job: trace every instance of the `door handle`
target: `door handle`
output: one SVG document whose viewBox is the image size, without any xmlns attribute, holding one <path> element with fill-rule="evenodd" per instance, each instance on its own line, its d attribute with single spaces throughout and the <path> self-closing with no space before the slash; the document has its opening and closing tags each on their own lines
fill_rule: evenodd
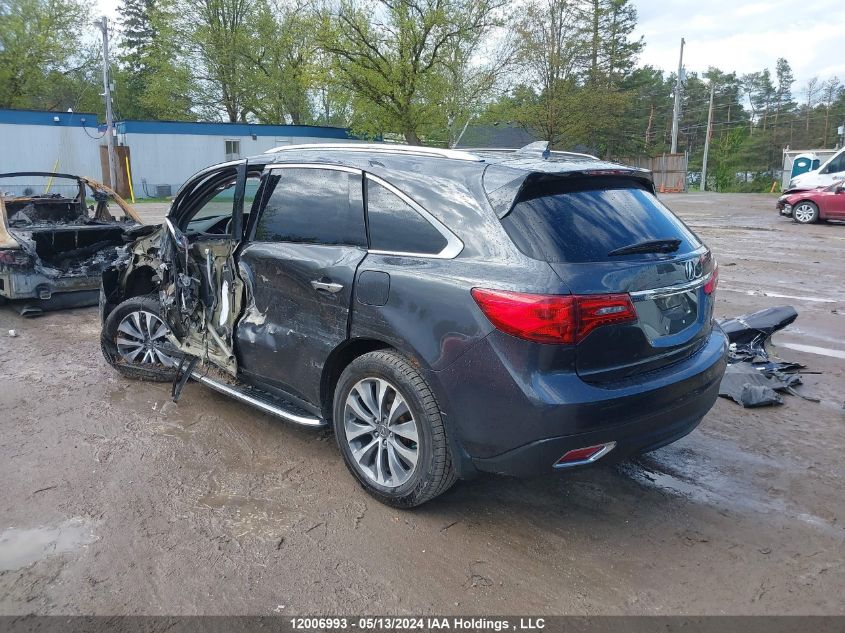
<svg viewBox="0 0 845 633">
<path fill-rule="evenodd" d="M 318 280 L 314 280 L 310 282 L 314 289 L 320 291 L 326 291 L 333 294 L 337 293 L 343 289 L 343 285 L 338 283 L 332 282 L 323 282 Z"/>
</svg>

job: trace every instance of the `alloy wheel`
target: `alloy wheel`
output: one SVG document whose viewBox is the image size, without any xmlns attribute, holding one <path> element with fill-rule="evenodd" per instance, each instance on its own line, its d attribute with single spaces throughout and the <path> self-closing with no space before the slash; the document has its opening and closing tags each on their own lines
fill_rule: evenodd
<svg viewBox="0 0 845 633">
<path fill-rule="evenodd" d="M 805 203 L 797 206 L 793 211 L 793 215 L 798 222 L 805 223 L 811 222 L 815 215 L 815 209 L 810 205 Z"/>
<path fill-rule="evenodd" d="M 371 481 L 383 487 L 396 488 L 408 481 L 415 471 L 419 457 L 418 432 L 416 422 L 405 399 L 394 385 L 381 378 L 365 378 L 354 385 L 347 396 L 344 409 L 344 427 L 346 439 L 353 459 L 362 473 Z"/>
<path fill-rule="evenodd" d="M 178 363 L 169 352 L 167 344 L 167 338 L 168 328 L 158 316 L 150 312 L 140 310 L 128 314 L 123 318 L 118 326 L 118 334 L 115 341 L 118 352 L 123 359 L 134 364 L 160 364 L 170 368 Z"/>
</svg>

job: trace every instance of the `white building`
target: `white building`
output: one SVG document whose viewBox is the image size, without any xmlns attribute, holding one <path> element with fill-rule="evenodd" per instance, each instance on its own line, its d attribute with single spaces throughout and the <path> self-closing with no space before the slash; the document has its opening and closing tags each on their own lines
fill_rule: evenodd
<svg viewBox="0 0 845 633">
<path fill-rule="evenodd" d="M 355 140 L 346 129 L 332 127 L 281 125 L 263 125 L 243 123 L 205 123 L 129 120 L 116 123 L 118 143 L 129 147 L 133 185 L 136 197 L 156 197 L 159 186 L 169 187 L 173 194 L 190 175 L 211 164 L 257 155 L 279 145 Z"/>
<path fill-rule="evenodd" d="M 72 113 L 0 109 L 0 173 L 27 171 L 59 172 L 91 177 L 97 180 L 102 180 L 98 146 L 102 141 L 102 133 L 98 129 L 96 113 Z M 25 179 L 5 180 L 1 183 L 4 190 L 20 195 L 26 186 L 33 184 Z M 51 191 L 63 193 L 73 193 L 76 186 L 57 183 Z"/>
<path fill-rule="evenodd" d="M 333 127 L 234 123 L 205 123 L 127 120 L 115 123 L 118 144 L 128 147 L 134 192 L 136 197 L 155 197 L 169 190 L 171 195 L 190 176 L 206 166 L 235 158 L 254 156 L 278 145 L 355 140 L 346 129 Z M 104 180 L 99 146 L 105 145 L 104 128 L 97 125 L 97 115 L 92 113 L 56 112 L 0 109 L 0 173 L 24 171 L 40 171 L 66 173 L 86 176 L 100 181 Z M 6 190 L 22 189 L 28 184 L 22 178 L 11 182 L 5 179 L 3 185 Z"/>
</svg>

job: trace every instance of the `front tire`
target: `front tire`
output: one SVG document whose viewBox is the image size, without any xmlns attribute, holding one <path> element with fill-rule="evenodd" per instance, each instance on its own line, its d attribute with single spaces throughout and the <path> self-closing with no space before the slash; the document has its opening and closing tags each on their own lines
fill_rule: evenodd
<svg viewBox="0 0 845 633">
<path fill-rule="evenodd" d="M 793 208 L 792 215 L 793 219 L 796 223 L 803 224 L 808 224 L 817 222 L 819 219 L 819 211 L 818 207 L 815 203 L 808 201 L 801 201 Z"/>
<path fill-rule="evenodd" d="M 161 309 L 157 298 L 151 295 L 132 297 L 119 304 L 108 316 L 103 326 L 101 336 L 101 349 L 107 362 L 125 376 L 136 379 L 159 382 L 172 382 L 175 378 L 180 356 L 172 347 L 167 340 L 168 329 L 161 317 Z"/>
<path fill-rule="evenodd" d="M 445 492 L 454 484 L 456 478 L 445 429 L 439 407 L 429 386 L 417 370 L 401 355 L 393 351 L 375 351 L 356 358 L 342 373 L 335 390 L 333 417 L 335 436 L 347 467 L 367 492 L 382 503 L 401 508 L 418 506 Z"/>
</svg>

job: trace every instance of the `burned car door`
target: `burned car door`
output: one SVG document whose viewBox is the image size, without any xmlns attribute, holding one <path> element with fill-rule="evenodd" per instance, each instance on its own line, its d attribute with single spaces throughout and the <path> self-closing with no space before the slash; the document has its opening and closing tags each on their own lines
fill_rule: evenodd
<svg viewBox="0 0 845 633">
<path fill-rule="evenodd" d="M 200 176 L 184 188 L 177 196 L 166 221 L 168 231 L 163 235 L 161 249 L 162 270 L 160 275 L 162 280 L 160 295 L 163 315 L 179 345 L 179 349 L 186 354 L 209 360 L 234 375 L 238 371 L 233 350 L 233 325 L 240 311 L 243 287 L 237 275 L 233 255 L 242 237 L 244 199 L 248 181 L 257 186 L 258 174 L 249 175 L 246 160 L 228 164 Z"/>
<path fill-rule="evenodd" d="M 357 267 L 366 255 L 367 242 L 363 208 L 362 173 L 358 170 L 339 166 L 296 164 L 269 166 L 262 187 L 262 208 L 250 227 L 251 238 L 241 247 L 238 258 L 240 276 L 245 286 L 244 315 L 236 326 L 235 343 L 241 372 L 249 382 L 269 384 L 310 403 L 319 403 L 320 378 L 324 364 L 332 350 L 347 338 L 352 287 Z"/>
</svg>

